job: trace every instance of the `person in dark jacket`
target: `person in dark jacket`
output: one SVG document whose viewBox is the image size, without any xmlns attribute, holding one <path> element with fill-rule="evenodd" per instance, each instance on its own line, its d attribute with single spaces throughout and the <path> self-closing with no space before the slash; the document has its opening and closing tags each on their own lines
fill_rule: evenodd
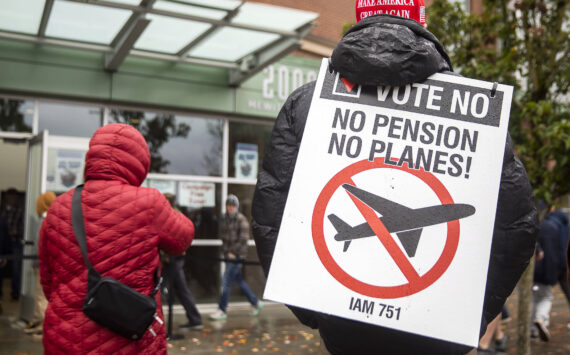
<svg viewBox="0 0 570 355">
<path fill-rule="evenodd" d="M 567 302 L 570 308 L 570 290 L 567 283 L 567 278 L 568 278 L 566 266 L 566 259 L 567 245 L 569 240 L 570 234 L 569 217 L 562 209 L 557 209 L 552 212 L 553 216 L 553 220 L 558 226 L 560 230 L 559 239 L 559 247 L 558 249 L 559 261 L 562 266 L 562 271 L 559 276 L 558 282 L 562 290 L 565 295 Z"/>
<path fill-rule="evenodd" d="M 242 277 L 242 263 L 245 259 L 247 255 L 247 243 L 249 239 L 249 224 L 246 217 L 239 210 L 239 201 L 236 195 L 229 194 L 226 200 L 226 211 L 221 222 L 222 254 L 227 261 L 225 271 L 222 280 L 222 293 L 219 303 L 219 309 L 208 317 L 212 320 L 225 320 L 227 317 L 227 308 L 232 284 L 236 282 L 252 306 L 252 313 L 255 317 L 263 306 L 263 302 L 256 297 Z"/>
<path fill-rule="evenodd" d="M 531 318 L 534 323 L 533 334 L 537 333 L 543 341 L 547 341 L 551 338 L 548 328 L 553 297 L 553 286 L 558 283 L 562 275 L 565 275 L 566 266 L 562 251 L 567 241 L 568 227 L 568 217 L 562 212 L 553 211 L 552 213 L 548 214 L 540 226 L 538 234 L 538 248 L 534 273 L 534 280 Z"/>
<path fill-rule="evenodd" d="M 0 315 L 3 311 L 2 305 L 3 289 L 2 291 L 3 282 L 3 277 L 4 269 L 7 264 L 9 254 L 11 254 L 11 248 L 9 236 L 8 231 L 8 226 L 4 218 L 0 214 Z"/>
<path fill-rule="evenodd" d="M 363 19 L 350 29 L 333 51 L 331 62 L 332 68 L 354 84 L 378 86 L 402 86 L 423 80 L 435 73 L 452 71 L 452 64 L 444 49 L 435 36 L 422 26 L 420 18 L 408 19 L 381 13 Z M 513 145 L 510 136 L 506 142 L 484 303 L 480 335 L 484 333 L 488 323 L 496 317 L 528 264 L 534 251 L 536 236 L 536 211 L 531 187 L 523 165 L 513 154 Z M 255 191 L 252 210 L 253 215 L 252 228 L 257 250 L 264 272 L 268 275 L 302 136 L 315 86 L 313 82 L 300 87 L 291 94 L 280 111 L 264 156 Z M 464 354 L 471 350 L 469 347 L 377 326 L 290 306 L 291 310 L 304 325 L 318 329 L 327 350 L 333 354 Z M 381 10 L 369 10 L 376 14 Z"/>
<path fill-rule="evenodd" d="M 186 313 L 188 322 L 180 325 L 181 329 L 199 330 L 203 329 L 203 325 L 201 316 L 196 306 L 195 301 L 188 287 L 184 271 L 186 253 L 176 256 L 169 255 L 165 253 L 161 257 L 164 273 L 164 284 L 167 288 L 168 292 L 168 300 L 171 304 L 174 299 L 174 294 L 178 298 Z M 165 192 L 164 196 L 168 201 L 170 205 L 175 211 L 180 212 L 175 203 L 176 199 L 175 195 Z"/>
</svg>

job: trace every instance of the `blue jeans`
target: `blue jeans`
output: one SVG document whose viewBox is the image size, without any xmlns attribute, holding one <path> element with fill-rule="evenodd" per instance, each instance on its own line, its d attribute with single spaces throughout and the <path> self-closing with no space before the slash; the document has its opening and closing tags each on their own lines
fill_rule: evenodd
<svg viewBox="0 0 570 355">
<path fill-rule="evenodd" d="M 226 312 L 232 284 L 236 282 L 248 300 L 254 307 L 258 305 L 258 300 L 242 277 L 241 272 L 243 264 L 234 262 L 226 262 L 226 269 L 223 276 L 222 281 L 222 294 L 219 303 L 219 307 L 222 311 Z"/>
</svg>

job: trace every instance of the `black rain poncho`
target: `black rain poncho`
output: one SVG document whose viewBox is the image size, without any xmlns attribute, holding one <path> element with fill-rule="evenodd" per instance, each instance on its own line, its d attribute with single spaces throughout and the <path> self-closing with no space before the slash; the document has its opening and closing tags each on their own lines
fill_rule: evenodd
<svg viewBox="0 0 570 355">
<path fill-rule="evenodd" d="M 415 21 L 388 15 L 378 15 L 364 19 L 350 29 L 335 49 L 331 58 L 333 68 L 344 77 L 357 84 L 380 86 L 384 85 L 401 86 L 420 81 L 437 72 L 452 71 L 452 65 L 442 46 L 433 35 Z M 481 327 L 482 335 L 487 324 L 499 313 L 506 299 L 511 293 L 529 262 L 535 247 L 537 215 L 534 205 L 532 190 L 523 165 L 514 155 L 512 143 L 509 136 L 505 145 L 504 158 Z M 279 113 L 264 157 L 253 200 L 253 218 L 252 227 L 259 257 L 266 275 L 268 274 L 296 160 L 315 86 L 314 82 L 302 86 L 291 94 Z M 464 354 L 471 349 L 465 346 L 350 320 L 294 307 L 289 307 L 303 324 L 318 329 L 327 348 L 333 354 Z"/>
</svg>

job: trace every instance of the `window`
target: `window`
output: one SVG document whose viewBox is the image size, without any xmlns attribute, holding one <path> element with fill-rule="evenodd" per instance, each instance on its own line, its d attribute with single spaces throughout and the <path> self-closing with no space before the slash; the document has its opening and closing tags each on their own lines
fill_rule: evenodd
<svg viewBox="0 0 570 355">
<path fill-rule="evenodd" d="M 228 186 L 228 194 L 233 194 L 237 196 L 239 200 L 239 212 L 245 215 L 249 222 L 251 222 L 252 217 L 251 215 L 252 201 L 255 188 L 255 185 L 244 185 L 232 184 Z"/>
<path fill-rule="evenodd" d="M 127 123 L 138 129 L 145 138 L 149 147 L 151 155 L 151 163 L 150 172 L 156 173 L 181 174 L 211 176 L 221 176 L 222 164 L 222 142 L 223 120 L 207 119 L 163 113 L 158 113 L 113 109 L 110 113 L 109 123 Z"/>
<path fill-rule="evenodd" d="M 32 132 L 34 109 L 34 102 L 30 101 L 20 100 L 4 99 L 0 98 L 0 131 L 13 132 Z"/>
<path fill-rule="evenodd" d="M 72 149 L 48 148 L 47 157 L 47 180 L 46 189 L 59 194 L 67 191 L 83 182 L 84 162 L 86 151 Z"/>
<path fill-rule="evenodd" d="M 155 188 L 164 194 L 172 195 L 173 206 L 190 219 L 194 223 L 196 239 L 218 239 L 218 217 L 221 212 L 221 184 L 211 182 L 189 181 L 184 181 L 158 178 L 154 175 L 143 182 L 142 186 Z"/>
<path fill-rule="evenodd" d="M 246 123 L 234 122 L 230 122 L 229 127 L 229 177 L 249 179 L 256 179 L 261 166 L 261 160 L 267 143 L 271 135 L 272 127 L 263 125 L 255 125 Z"/>
<path fill-rule="evenodd" d="M 85 137 L 91 137 L 98 128 L 102 125 L 103 119 L 103 112 L 102 108 L 94 106 L 85 106 L 55 103 L 40 102 L 38 110 L 39 116 L 39 131 L 48 130 L 50 135 Z"/>
<path fill-rule="evenodd" d="M 221 268 L 222 264 L 218 261 L 221 253 L 221 247 L 217 246 L 205 246 L 195 247 L 191 246 L 186 253 L 185 258 L 184 272 L 186 277 L 188 286 L 197 303 L 215 303 L 219 302 L 221 281 Z M 231 302 L 236 301 L 232 295 Z M 233 295 L 237 295 L 239 292 L 233 292 Z"/>
</svg>

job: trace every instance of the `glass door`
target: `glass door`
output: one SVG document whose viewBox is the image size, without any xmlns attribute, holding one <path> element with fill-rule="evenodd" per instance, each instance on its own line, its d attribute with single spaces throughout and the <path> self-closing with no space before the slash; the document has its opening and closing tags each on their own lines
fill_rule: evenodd
<svg viewBox="0 0 570 355">
<path fill-rule="evenodd" d="M 45 191 L 47 154 L 46 144 L 48 139 L 48 131 L 43 131 L 29 141 L 25 214 L 24 243 L 23 252 L 24 258 L 22 262 L 22 285 L 20 303 L 20 318 L 25 321 L 30 322 L 34 320 L 34 316 L 35 304 L 34 300 L 37 289 L 39 285 L 39 277 L 38 262 L 37 258 L 39 230 L 41 226 L 41 218 L 37 215 L 35 206 L 37 198 Z"/>
</svg>

